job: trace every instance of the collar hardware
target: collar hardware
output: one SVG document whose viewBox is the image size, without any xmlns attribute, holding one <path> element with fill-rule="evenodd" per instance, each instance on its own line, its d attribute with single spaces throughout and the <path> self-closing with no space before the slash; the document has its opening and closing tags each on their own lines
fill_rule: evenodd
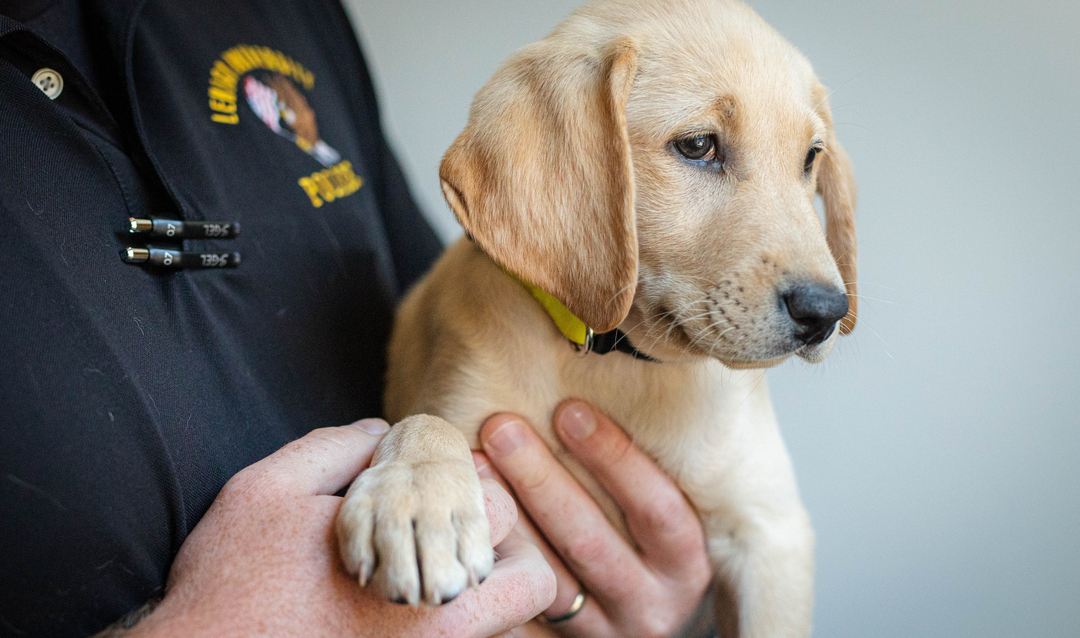
<svg viewBox="0 0 1080 638">
<path fill-rule="evenodd" d="M 565 338 L 570 341 L 581 357 L 593 352 L 601 355 L 616 351 L 628 354 L 636 359 L 653 362 L 659 362 L 634 347 L 625 333 L 617 328 L 608 332 L 597 334 L 570 311 L 560 301 L 550 294 L 506 269 L 502 268 L 504 272 L 519 283 L 528 291 L 547 313 Z"/>
<path fill-rule="evenodd" d="M 580 344 L 571 340 L 573 346 L 580 356 L 584 356 L 593 351 L 593 347 L 595 334 L 591 328 L 586 327 L 585 329 L 584 342 Z"/>
</svg>

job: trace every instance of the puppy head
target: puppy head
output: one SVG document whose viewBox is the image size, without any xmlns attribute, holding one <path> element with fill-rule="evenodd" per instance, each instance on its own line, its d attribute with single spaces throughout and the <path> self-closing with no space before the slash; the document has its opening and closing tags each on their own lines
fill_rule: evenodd
<svg viewBox="0 0 1080 638">
<path fill-rule="evenodd" d="M 641 350 L 665 360 L 710 355 L 735 368 L 775 365 L 794 353 L 812 362 L 825 358 L 839 331 L 849 332 L 855 321 L 854 183 L 846 156 L 835 139 L 826 94 L 803 57 L 743 4 L 724 0 L 631 1 L 601 0 L 581 8 L 544 40 L 524 48 L 511 57 L 474 99 L 468 126 L 448 151 L 439 170 L 445 197 L 467 232 L 496 262 L 555 296 L 598 333 L 621 325 Z M 813 207 L 816 192 L 823 196 L 829 233 L 827 240 Z"/>
</svg>

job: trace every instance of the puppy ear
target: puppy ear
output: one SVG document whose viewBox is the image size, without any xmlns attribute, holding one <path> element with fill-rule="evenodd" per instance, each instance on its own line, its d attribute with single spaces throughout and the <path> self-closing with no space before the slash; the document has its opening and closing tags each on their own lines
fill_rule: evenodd
<svg viewBox="0 0 1080 638">
<path fill-rule="evenodd" d="M 831 112 L 828 102 L 828 94 L 822 85 L 816 84 L 813 98 L 817 103 L 816 110 L 827 126 L 826 150 L 822 157 L 818 174 L 817 191 L 821 195 L 825 209 L 827 242 L 843 279 L 848 297 L 849 311 L 840 324 L 841 333 L 846 335 L 854 329 L 857 317 L 857 241 L 855 224 L 856 212 L 856 185 L 852 167 L 847 154 L 836 138 Z"/>
<path fill-rule="evenodd" d="M 600 49 L 568 48 L 566 42 L 547 39 L 519 50 L 474 97 L 468 124 L 444 156 L 439 170 L 444 196 L 467 233 L 495 262 L 554 296 L 597 333 L 615 329 L 628 313 L 637 284 L 637 243 L 634 212 L 634 182 L 625 108 L 638 64 L 634 44 L 625 38 Z"/>
</svg>

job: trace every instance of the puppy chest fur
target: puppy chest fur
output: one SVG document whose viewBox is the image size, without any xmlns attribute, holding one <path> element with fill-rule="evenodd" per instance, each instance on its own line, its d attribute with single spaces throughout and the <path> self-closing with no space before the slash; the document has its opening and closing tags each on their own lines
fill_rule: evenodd
<svg viewBox="0 0 1080 638">
<path fill-rule="evenodd" d="M 620 531 L 627 535 L 617 507 L 604 490 L 563 449 L 550 425 L 554 408 L 567 397 L 580 397 L 607 411 L 648 454 L 676 480 L 700 514 L 709 540 L 709 553 L 718 572 L 741 568 L 752 557 L 763 562 L 738 578 L 752 581 L 760 570 L 771 574 L 776 582 L 758 585 L 768 591 L 787 587 L 800 593 L 785 596 L 785 623 L 793 627 L 808 626 L 811 595 L 813 534 L 797 493 L 793 472 L 769 403 L 767 385 L 762 370 L 732 370 L 713 360 L 693 360 L 672 364 L 643 361 L 621 354 L 579 356 L 528 292 L 508 276 L 467 238 L 456 243 L 402 305 L 391 344 L 386 406 L 391 422 L 413 414 L 434 414 L 455 425 L 475 450 L 482 420 L 501 410 L 524 415 L 562 463 L 575 475 Z M 802 635 L 788 632 L 759 635 Z"/>
</svg>

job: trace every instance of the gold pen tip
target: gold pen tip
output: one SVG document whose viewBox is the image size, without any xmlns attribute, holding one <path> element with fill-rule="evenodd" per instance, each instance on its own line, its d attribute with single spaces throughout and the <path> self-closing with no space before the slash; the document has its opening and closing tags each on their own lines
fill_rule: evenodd
<svg viewBox="0 0 1080 638">
<path fill-rule="evenodd" d="M 149 250 L 145 248 L 128 247 L 120 251 L 121 256 L 124 261 L 130 263 L 141 263 L 147 261 L 150 255 Z"/>
</svg>

